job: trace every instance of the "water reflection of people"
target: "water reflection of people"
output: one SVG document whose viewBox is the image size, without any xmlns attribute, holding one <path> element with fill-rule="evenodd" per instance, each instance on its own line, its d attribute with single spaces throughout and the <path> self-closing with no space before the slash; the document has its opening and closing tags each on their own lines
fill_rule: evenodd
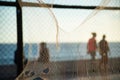
<svg viewBox="0 0 120 80">
<path fill-rule="evenodd" d="M 100 65 L 100 69 L 102 67 L 104 67 L 105 71 L 106 69 L 107 66 L 106 66 L 108 63 L 108 51 L 110 51 L 110 49 L 108 45 L 108 42 L 105 40 L 106 36 L 106 34 L 105 36 L 104 34 L 102 39 L 99 43 L 99 49 L 101 57 Z"/>
</svg>

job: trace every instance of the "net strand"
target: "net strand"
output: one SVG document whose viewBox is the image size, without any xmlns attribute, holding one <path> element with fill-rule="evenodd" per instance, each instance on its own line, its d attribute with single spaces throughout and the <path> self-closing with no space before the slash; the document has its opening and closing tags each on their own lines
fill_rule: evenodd
<svg viewBox="0 0 120 80">
<path fill-rule="evenodd" d="M 84 24 L 93 17 L 100 11 L 104 9 L 104 5 L 106 5 L 111 1 L 109 0 L 104 1 L 106 0 L 101 0 L 103 1 L 99 4 L 103 5 L 100 7 L 97 7 L 85 20 L 81 23 L 79 27 L 78 26 L 75 30 L 81 26 L 82 25 Z M 54 14 L 50 8 L 45 4 L 44 3 L 42 0 L 38 0 L 40 8 L 41 6 L 47 8 L 48 8 L 48 9 L 53 17 L 54 17 L 56 24 L 56 46 L 57 48 L 59 44 L 58 40 L 59 34 L 59 27 L 61 29 L 58 24 L 57 20 Z M 87 62 L 85 62 L 85 66 L 87 70 L 86 71 L 88 79 L 90 79 L 90 75 L 88 71 L 89 68 L 86 66 L 88 66 Z M 32 44 L 29 45 L 29 51 L 28 49 L 29 53 L 29 56 L 27 57 L 31 57 L 30 54 L 32 54 Z M 37 62 L 34 61 L 33 63 L 34 67 L 33 65 L 31 69 L 34 71 L 37 65 Z M 78 51 L 76 52 L 80 53 L 80 49 L 79 51 L 80 45 L 78 45 L 78 50 L 77 48 Z M 30 62 L 28 62 L 25 68 L 27 68 L 28 65 L 29 67 Z M 79 74 L 78 71 L 78 66 L 76 70 L 77 70 L 77 76 Z M 60 68 L 55 65 L 58 65 L 56 64 L 53 65 L 56 66 L 55 68 L 59 69 L 57 68 Z M 75 68 L 76 65 L 72 64 L 74 65 L 71 66 Z M 72 77 L 74 77 L 74 71 L 72 74 Z M 68 76 L 66 75 L 64 75 L 64 78 Z M 65 66 L 63 70 L 65 71 L 65 67 L 66 68 Z M 67 31 L 61 30 L 65 32 Z M 38 72 L 36 71 L 38 74 L 39 72 L 38 70 Z M 22 75 L 21 73 L 20 77 Z M 25 72 L 24 70 L 23 73 Z M 21 3 L 20 2 L 20 4 L 21 4 Z M 103 3 L 104 3 L 105 4 L 103 4 Z M 52 7 L 51 6 L 51 8 L 52 8 Z M 99 11 L 98 12 L 98 10 L 99 10 Z M 73 29 L 73 31 L 74 31 L 74 30 Z M 39 50 L 38 51 L 39 53 Z M 79 55 L 80 57 L 80 54 Z M 74 56 L 74 55 L 73 54 L 73 56 Z M 47 59 L 46 58 L 46 60 L 47 60 Z M 76 64 L 77 64 L 77 63 L 76 62 Z M 66 73 L 65 72 L 65 74 L 66 74 Z M 39 74 L 39 75 L 40 75 L 41 74 Z M 56 75 L 56 74 L 55 73 L 55 75 Z"/>
<path fill-rule="evenodd" d="M 51 7 L 49 7 L 41 0 L 37 0 L 39 4 L 40 7 L 44 7 L 48 9 L 56 24 L 56 45 L 57 49 L 59 45 L 58 39 L 59 35 L 59 28 L 57 20 L 54 14 L 50 8 L 54 7 L 52 5 L 51 3 Z M 32 51 L 33 46 L 32 48 L 32 43 L 33 42 L 29 41 L 30 43 L 28 49 L 28 53 L 29 51 L 28 55 L 29 59 L 28 57 L 28 61 L 25 67 L 24 65 L 23 68 L 24 69 L 20 75 L 15 79 L 18 80 L 19 80 L 20 77 L 24 77 L 24 74 L 22 73 L 25 73 L 27 68 L 31 65 L 31 63 L 30 59 L 32 56 L 31 57 Z M 39 66 L 37 65 L 38 63 L 34 61 L 32 62 L 34 66 L 33 65 L 30 71 L 35 71 L 36 66 Z M 22 9 L 22 4 L 21 0 L 18 0 L 20 6 Z M 40 73 L 38 72 L 40 71 L 36 71 L 36 73 Z M 47 60 L 48 59 L 44 60 L 47 61 Z M 39 75 L 41 74 L 37 74 Z M 38 51 L 39 51 L 39 50 L 38 49 Z M 23 62 L 23 64 L 24 64 L 24 63 Z"/>
<path fill-rule="evenodd" d="M 55 19 L 56 27 L 56 46 L 58 50 L 59 44 L 59 39 L 58 41 L 59 33 L 59 27 L 58 22 L 54 14 L 50 8 L 42 1 L 42 2 L 44 5 L 43 6 L 48 8 L 48 9 L 53 17 L 54 21 Z M 39 2 L 39 6 L 41 6 L 41 4 L 40 0 L 36 0 Z M 52 8 L 52 7 L 51 6 L 51 8 Z"/>
<path fill-rule="evenodd" d="M 51 4 L 51 7 L 49 7 L 49 6 L 45 4 L 43 0 L 37 0 L 39 5 L 39 7 L 44 7 L 48 9 L 55 22 L 56 26 L 56 46 L 58 50 L 59 44 L 59 39 L 58 41 L 59 33 L 59 27 L 58 22 L 54 14 L 50 8 L 52 8 L 53 8 L 53 4 Z M 21 0 L 18 0 L 18 2 L 21 8 L 22 8 L 22 4 Z"/>
<path fill-rule="evenodd" d="M 105 4 L 106 5 L 112 0 L 102 0 L 99 5 L 101 6 L 96 7 L 93 12 L 88 15 L 85 19 L 85 21 L 84 19 L 82 23 L 80 23 L 80 25 L 71 31 L 69 32 L 72 32 L 78 29 L 84 24 L 97 14 L 99 12 L 105 8 Z M 66 31 L 60 27 L 60 30 L 64 32 L 65 33 L 70 33 Z"/>
</svg>

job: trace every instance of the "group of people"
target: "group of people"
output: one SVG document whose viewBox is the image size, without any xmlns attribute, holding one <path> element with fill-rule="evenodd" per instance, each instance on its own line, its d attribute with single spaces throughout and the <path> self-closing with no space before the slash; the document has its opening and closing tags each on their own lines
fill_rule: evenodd
<svg viewBox="0 0 120 80">
<path fill-rule="evenodd" d="M 96 51 L 98 50 L 101 56 L 100 63 L 100 67 L 103 66 L 104 66 L 105 70 L 106 68 L 106 66 L 108 62 L 108 51 L 110 51 L 108 44 L 109 43 L 105 40 L 106 36 L 107 35 L 103 35 L 102 40 L 100 40 L 99 44 L 98 42 L 98 47 L 97 44 L 96 39 L 95 39 L 97 35 L 95 34 L 97 33 L 92 33 L 92 38 L 90 38 L 87 44 L 87 53 L 91 55 L 91 59 L 93 63 L 95 61 Z M 49 64 L 49 60 L 50 56 L 49 53 L 49 49 L 47 48 L 47 44 L 45 42 L 41 42 L 40 45 L 40 53 L 39 51 L 40 56 L 37 61 L 38 62 L 42 63 L 44 65 Z M 49 71 L 49 66 L 46 66 L 43 70 L 43 74 L 47 74 Z M 36 77 L 39 78 L 40 80 L 44 80 L 40 77 Z"/>
<path fill-rule="evenodd" d="M 87 44 L 87 53 L 91 55 L 91 58 L 92 62 L 95 61 L 96 51 L 98 50 L 101 56 L 100 63 L 100 70 L 102 66 L 103 67 L 104 67 L 105 70 L 106 68 L 106 67 L 108 63 L 108 53 L 110 50 L 107 40 L 105 39 L 106 37 L 106 35 L 104 35 L 102 36 L 102 40 L 100 40 L 99 44 L 98 42 L 98 47 L 97 44 L 96 39 L 95 39 L 97 35 L 95 35 L 97 34 L 93 32 L 92 34 L 92 38 L 90 38 Z"/>
</svg>

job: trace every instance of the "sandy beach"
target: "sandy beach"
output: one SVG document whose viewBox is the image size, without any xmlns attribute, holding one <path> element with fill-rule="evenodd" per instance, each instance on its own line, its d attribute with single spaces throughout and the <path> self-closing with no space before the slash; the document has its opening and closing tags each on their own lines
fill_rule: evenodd
<svg viewBox="0 0 120 80">
<path fill-rule="evenodd" d="M 85 60 L 71 61 L 65 61 L 55 62 L 51 62 L 49 65 L 50 69 L 49 73 L 45 75 L 40 75 L 42 74 L 35 76 L 37 75 L 32 76 L 32 77 L 32 79 L 31 78 L 31 77 L 29 77 L 18 79 L 21 80 L 32 80 L 33 78 L 38 77 L 38 76 L 46 79 L 47 80 L 97 80 L 95 79 L 100 80 L 119 80 L 120 78 L 120 58 L 111 58 L 110 60 L 109 58 L 108 68 L 107 66 L 107 71 L 104 70 L 104 69 L 101 71 L 100 72 L 99 65 L 99 60 L 98 58 L 95 62 L 94 60 L 94 65 L 92 68 L 91 64 L 93 63 L 89 60 Z M 31 61 L 30 63 L 29 61 L 29 65 L 28 63 L 24 71 L 23 70 L 23 75 L 26 69 L 27 70 L 35 71 L 36 74 L 42 71 L 41 70 L 40 64 L 37 63 L 37 65 L 35 61 Z M 39 67 L 37 67 L 35 66 L 39 66 Z"/>
<path fill-rule="evenodd" d="M 60 79 L 65 80 L 96 80 L 97 77 L 97 80 L 119 80 L 120 78 L 120 58 L 110 58 L 109 60 L 107 72 L 104 71 L 104 70 L 100 72 L 99 65 L 99 59 L 98 59 L 93 63 L 95 64 L 94 67 L 91 67 L 91 62 L 90 60 L 86 60 L 70 61 L 64 61 L 54 62 L 50 62 L 49 66 L 50 68 L 50 70 L 48 74 L 46 75 L 40 75 L 38 76 L 43 76 L 44 78 L 48 78 L 48 80 L 62 80 Z M 1 66 L 0 67 L 0 80 L 2 79 L 3 80 L 13 80 L 14 77 L 15 79 L 16 73 L 16 66 L 14 65 L 3 65 Z M 39 67 L 35 68 L 35 66 L 41 65 L 37 64 L 32 64 L 36 61 L 31 61 L 27 67 L 26 65 L 27 69 L 31 70 L 34 69 L 34 70 L 40 72 L 38 71 L 42 69 Z M 105 78 L 110 78 L 108 79 L 103 79 Z M 32 66 L 33 68 L 31 68 Z M 93 70 L 94 68 L 94 72 Z M 6 73 L 5 71 L 6 69 Z"/>
</svg>

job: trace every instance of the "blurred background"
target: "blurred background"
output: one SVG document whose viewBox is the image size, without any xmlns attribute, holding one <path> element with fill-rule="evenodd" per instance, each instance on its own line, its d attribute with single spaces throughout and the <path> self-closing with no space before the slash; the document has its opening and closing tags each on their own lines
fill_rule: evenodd
<svg viewBox="0 0 120 80">
<path fill-rule="evenodd" d="M 22 59 L 24 58 L 28 60 L 33 60 L 38 58 L 39 56 L 39 43 L 43 41 L 46 42 L 50 52 L 50 61 L 62 64 L 66 65 L 66 67 L 64 67 L 64 72 L 65 76 L 67 73 L 65 72 L 73 71 L 72 66 L 75 70 L 76 71 L 72 72 L 73 77 L 74 72 L 77 72 L 76 75 L 80 75 L 79 70 L 76 70 L 80 67 L 79 63 L 84 64 L 83 66 L 89 65 L 90 55 L 87 54 L 87 42 L 90 37 L 91 39 L 91 32 L 95 32 L 98 34 L 97 35 L 96 39 L 97 43 L 102 39 L 102 35 L 105 34 L 106 36 L 106 40 L 108 41 L 110 48 L 111 55 L 109 55 L 111 66 L 110 71 L 111 74 L 120 74 L 120 36 L 120 0 L 63 0 L 29 0 L 0 0 L 0 80 L 5 80 L 9 79 L 14 80 L 17 75 L 17 67 L 14 61 L 15 59 L 15 51 L 19 52 L 21 66 L 23 66 L 24 65 Z M 87 76 L 92 74 L 89 71 L 83 71 L 83 74 Z M 98 51 L 97 52 L 96 59 L 98 60 L 101 58 Z M 104 6 L 103 10 L 98 9 L 99 6 Z M 85 66 L 85 70 L 88 68 L 86 67 Z M 73 66 L 77 65 L 77 67 Z M 19 69 L 22 70 L 23 68 Z M 55 45 L 58 44 L 58 46 Z M 69 65 L 66 64 L 69 63 Z M 84 60 L 83 62 L 81 61 Z M 83 63 L 85 62 L 86 64 Z"/>
</svg>

